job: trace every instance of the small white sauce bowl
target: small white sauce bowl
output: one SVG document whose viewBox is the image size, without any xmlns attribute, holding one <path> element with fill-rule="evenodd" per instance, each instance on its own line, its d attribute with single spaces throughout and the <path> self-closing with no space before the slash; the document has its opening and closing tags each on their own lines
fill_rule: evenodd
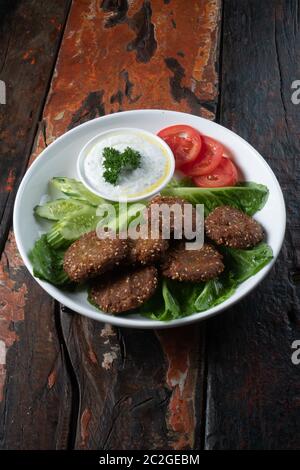
<svg viewBox="0 0 300 470">
<path fill-rule="evenodd" d="M 161 138 L 154 134 L 143 129 L 135 128 L 112 128 L 111 130 L 100 133 L 87 142 L 80 152 L 77 162 L 77 169 L 78 177 L 85 187 L 95 194 L 107 200 L 110 200 L 116 202 L 133 202 L 146 199 L 158 193 L 166 186 L 173 176 L 175 169 L 175 159 L 172 151 L 170 148 Z M 90 179 L 87 176 L 85 168 L 85 162 L 90 152 L 92 151 L 96 144 L 102 140 L 118 134 L 118 131 L 121 134 L 129 134 L 137 136 L 141 138 L 145 137 L 149 143 L 149 141 L 161 149 L 161 152 L 167 157 L 166 173 L 161 179 L 163 180 L 157 184 L 151 184 L 147 192 L 147 188 L 140 192 L 132 195 L 124 194 L 120 195 L 108 194 L 107 188 L 101 187 L 101 182 L 96 188 L 96 184 L 92 184 Z"/>
</svg>

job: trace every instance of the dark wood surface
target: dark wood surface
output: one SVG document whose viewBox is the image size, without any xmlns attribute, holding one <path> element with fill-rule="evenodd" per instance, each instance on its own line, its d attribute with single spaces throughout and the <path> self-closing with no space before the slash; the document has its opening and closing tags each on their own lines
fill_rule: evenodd
<svg viewBox="0 0 300 470">
<path fill-rule="evenodd" d="M 299 368 L 291 363 L 291 343 L 300 337 L 299 304 L 299 233 L 297 195 L 299 180 L 299 108 L 291 103 L 291 82 L 300 78 L 298 2 L 279 0 L 192 0 L 188 2 L 155 0 L 126 2 L 83 0 L 43 2 L 28 0 L 22 2 L 0 2 L 1 19 L 0 36 L 2 44 L 0 78 L 8 83 L 8 104 L 0 107 L 1 157 L 0 188 L 1 231 L 0 302 L 0 448 L 5 449 L 154 449 L 271 449 L 300 447 Z M 233 309 L 213 319 L 188 328 L 158 332 L 119 329 L 90 320 L 66 310 L 44 293 L 26 271 L 17 252 L 11 228 L 11 216 L 15 191 L 27 165 L 52 141 L 67 130 L 89 119 L 120 110 L 157 107 L 185 111 L 219 121 L 251 142 L 271 164 L 285 192 L 288 214 L 286 241 L 279 260 L 268 277 L 259 288 Z"/>
<path fill-rule="evenodd" d="M 300 14 L 298 2 L 273 0 L 255 1 L 226 0 L 224 6 L 222 48 L 222 70 L 220 110 L 220 122 L 239 134 L 254 145 L 271 166 L 283 188 L 287 211 L 287 228 L 285 242 L 280 256 L 267 279 L 250 295 L 227 313 L 208 322 L 207 337 L 207 390 L 205 447 L 209 449 L 295 449 L 300 447 L 300 368 L 291 362 L 292 342 L 300 337 L 299 281 L 295 273 L 299 272 L 300 250 L 299 202 L 300 178 L 299 108 L 291 102 L 292 81 L 300 76 Z"/>
<path fill-rule="evenodd" d="M 47 94 L 62 34 L 67 12 L 70 2 L 66 0 L 56 0 L 48 2 L 46 6 L 38 0 L 29 0 L 19 1 L 15 0 L 5 1 L 1 0 L 0 5 L 1 9 L 0 28 L 0 69 L 1 79 L 6 83 L 7 104 L 1 106 L 0 119 L 0 147 L 1 161 L 0 184 L 0 251 L 2 252 L 9 227 L 16 188 L 25 170 L 32 147 L 38 124 Z"/>
<path fill-rule="evenodd" d="M 15 190 L 26 168 L 49 87 L 69 7 L 69 1 L 55 0 L 47 3 L 33 0 L 0 2 L 2 15 L 0 28 L 1 48 L 1 61 L 0 78 L 5 81 L 7 89 L 7 105 L 0 105 L 0 211 L 1 215 L 0 248 L 2 254 L 0 266 L 0 346 L 1 350 L 0 379 L 0 448 L 6 449 L 65 448 L 68 444 L 71 414 L 72 392 L 64 355 L 56 325 L 58 316 L 53 299 L 43 292 L 28 274 L 18 254 L 12 233 L 6 242 L 5 238 L 10 228 Z"/>
</svg>

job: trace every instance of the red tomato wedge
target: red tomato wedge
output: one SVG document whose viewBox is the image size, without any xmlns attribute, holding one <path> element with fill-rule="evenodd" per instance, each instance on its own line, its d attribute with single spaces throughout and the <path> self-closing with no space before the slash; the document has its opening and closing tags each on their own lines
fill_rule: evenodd
<svg viewBox="0 0 300 470">
<path fill-rule="evenodd" d="M 164 140 L 168 144 L 172 151 L 173 151 L 176 163 L 176 168 L 179 168 L 186 164 L 191 162 L 195 160 L 199 154 L 201 149 L 202 144 L 202 140 L 201 136 L 197 130 L 190 126 L 184 125 L 174 125 L 161 130 L 157 135 Z"/>
<path fill-rule="evenodd" d="M 218 166 L 212 173 L 208 175 L 204 175 L 193 178 L 195 183 L 198 187 L 209 188 L 218 187 L 233 186 L 237 183 L 238 179 L 238 173 L 236 168 L 233 162 L 229 158 L 222 157 L 221 162 Z"/>
<path fill-rule="evenodd" d="M 232 159 L 232 154 L 228 151 L 230 150 L 228 150 L 224 147 L 223 153 L 222 156 L 229 159 Z"/>
<path fill-rule="evenodd" d="M 202 136 L 202 146 L 201 151 L 196 160 L 189 164 L 185 165 L 180 169 L 189 176 L 199 176 L 203 175 L 210 174 L 215 170 L 220 163 L 222 158 L 222 155 L 225 150 L 222 144 L 211 138 L 206 136 Z"/>
</svg>

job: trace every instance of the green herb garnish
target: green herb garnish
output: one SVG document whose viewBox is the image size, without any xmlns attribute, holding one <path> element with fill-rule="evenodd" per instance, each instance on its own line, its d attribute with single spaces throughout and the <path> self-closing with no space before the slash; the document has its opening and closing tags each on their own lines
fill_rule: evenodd
<svg viewBox="0 0 300 470">
<path fill-rule="evenodd" d="M 112 147 L 105 147 L 103 151 L 103 166 L 105 170 L 103 174 L 105 180 L 111 184 L 116 185 L 119 177 L 122 171 L 131 171 L 136 169 L 140 166 L 141 160 L 141 156 L 139 152 L 129 147 L 126 148 L 122 153 L 116 149 Z"/>
</svg>

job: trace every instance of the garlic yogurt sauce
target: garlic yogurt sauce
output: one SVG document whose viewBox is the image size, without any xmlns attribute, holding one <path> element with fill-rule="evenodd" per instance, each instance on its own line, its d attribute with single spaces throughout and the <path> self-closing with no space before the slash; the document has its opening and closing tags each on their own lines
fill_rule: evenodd
<svg viewBox="0 0 300 470">
<path fill-rule="evenodd" d="M 137 201 L 148 197 L 160 191 L 171 179 L 175 169 L 175 163 L 173 154 L 171 150 L 165 142 L 155 135 L 143 130 L 130 128 L 121 128 L 105 132 L 92 139 L 83 149 L 79 157 L 78 166 L 78 170 L 82 181 L 90 190 L 108 200 L 117 201 Z M 105 147 L 111 147 L 122 152 L 128 147 L 139 152 L 141 156 L 140 166 L 136 169 L 122 172 L 119 177 L 117 184 L 114 185 L 106 181 L 103 175 L 104 171 L 103 163 L 103 151 Z"/>
</svg>

